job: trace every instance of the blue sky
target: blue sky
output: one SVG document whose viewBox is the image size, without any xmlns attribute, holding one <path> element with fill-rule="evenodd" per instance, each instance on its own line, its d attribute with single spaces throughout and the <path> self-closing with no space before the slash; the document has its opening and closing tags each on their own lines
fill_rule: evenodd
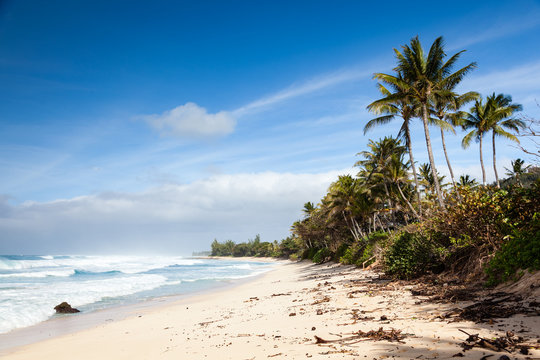
<svg viewBox="0 0 540 360">
<path fill-rule="evenodd" d="M 466 48 L 460 66 L 476 61 L 479 67 L 461 84 L 461 91 L 477 90 L 484 95 L 502 91 L 524 106 L 524 115 L 540 117 L 540 12 L 539 1 L 490 2 L 455 2 L 438 6 L 433 2 L 387 2 L 383 4 L 352 1 L 283 1 L 261 2 L 164 1 L 144 2 L 112 1 L 4 1 L 0 3 L 0 252 L 62 252 L 61 243 L 71 252 L 116 252 L 129 243 L 133 251 L 148 251 L 149 242 L 155 250 L 185 252 L 207 248 L 213 238 L 243 241 L 259 232 L 265 241 L 284 237 L 306 201 L 317 201 L 337 174 L 349 171 L 369 139 L 397 133 L 398 122 L 363 135 L 362 127 L 372 117 L 364 108 L 379 96 L 371 74 L 391 71 L 394 64 L 393 50 L 418 35 L 426 49 L 437 36 L 444 35 L 449 54 Z M 477 145 L 465 151 L 459 146 L 463 133 L 447 138 L 455 171 L 480 176 Z M 498 144 L 499 174 L 512 159 L 525 155 L 502 140 Z M 427 162 L 421 126 L 417 124 L 413 131 L 414 155 L 419 162 Z M 436 129 L 431 129 L 439 172 L 447 173 Z M 490 146 L 485 147 L 488 179 L 493 179 Z"/>
</svg>

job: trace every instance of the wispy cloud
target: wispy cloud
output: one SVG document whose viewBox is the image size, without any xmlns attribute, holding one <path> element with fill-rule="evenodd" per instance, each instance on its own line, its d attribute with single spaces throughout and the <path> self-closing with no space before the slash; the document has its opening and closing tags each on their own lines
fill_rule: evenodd
<svg viewBox="0 0 540 360">
<path fill-rule="evenodd" d="M 464 48 L 476 44 L 493 40 L 507 36 L 512 35 L 540 26 L 540 10 L 535 9 L 528 13 L 506 17 L 502 20 L 498 21 L 483 29 L 474 33 L 470 34 L 465 38 L 461 38 L 454 43 L 450 44 L 449 50 L 463 49 Z"/>
<path fill-rule="evenodd" d="M 534 62 L 504 70 L 495 71 L 482 75 L 472 75 L 464 80 L 462 84 L 462 88 L 473 89 L 482 93 L 501 92 L 513 94 L 515 93 L 528 94 L 534 90 L 540 97 L 540 62 Z"/>
<path fill-rule="evenodd" d="M 234 115 L 239 117 L 248 113 L 258 112 L 280 103 L 294 98 L 312 93 L 334 86 L 348 82 L 354 81 L 371 76 L 373 71 L 354 69 L 345 69 L 339 71 L 315 77 L 312 79 L 299 84 L 294 84 L 282 90 L 270 95 L 260 98 L 237 109 L 232 112 Z"/>
</svg>

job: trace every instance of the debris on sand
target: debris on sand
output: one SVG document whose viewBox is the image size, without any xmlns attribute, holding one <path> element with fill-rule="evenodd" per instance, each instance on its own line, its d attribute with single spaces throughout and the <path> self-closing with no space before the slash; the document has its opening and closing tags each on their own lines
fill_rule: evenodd
<svg viewBox="0 0 540 360">
<path fill-rule="evenodd" d="M 461 329 L 458 330 L 469 336 L 465 341 L 460 344 L 464 351 L 466 351 L 476 347 L 482 348 L 498 352 L 504 351 L 510 353 L 518 351 L 520 353 L 527 356 L 529 353 L 529 349 L 538 348 L 538 346 L 526 343 L 526 339 L 520 336 L 516 336 L 512 331 L 507 331 L 506 335 L 492 339 L 486 339 L 481 337 L 477 334 L 470 334 Z"/>
<path fill-rule="evenodd" d="M 330 340 L 324 339 L 318 336 L 314 336 L 316 344 L 337 343 L 344 345 L 350 345 L 358 342 L 363 340 L 386 341 L 394 341 L 401 342 L 406 337 L 401 330 L 393 329 L 388 330 L 384 330 L 381 326 L 378 330 L 371 330 L 367 332 L 360 331 L 354 332 L 352 336 L 344 337 L 339 338 L 341 339 Z"/>
</svg>

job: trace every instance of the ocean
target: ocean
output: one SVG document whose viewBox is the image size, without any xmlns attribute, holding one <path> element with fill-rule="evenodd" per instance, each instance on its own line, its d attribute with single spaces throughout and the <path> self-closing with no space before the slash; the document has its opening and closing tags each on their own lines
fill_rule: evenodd
<svg viewBox="0 0 540 360">
<path fill-rule="evenodd" d="M 166 256 L 54 256 L 50 255 L 38 256 L 26 256 L 0 255 L 0 334 L 19 328 L 31 326 L 56 316 L 54 307 L 64 301 L 85 313 L 120 305 L 127 305 L 159 297 L 188 294 L 212 288 L 229 281 L 258 275 L 270 270 L 275 264 L 255 261 L 216 260 L 212 259 Z"/>
</svg>

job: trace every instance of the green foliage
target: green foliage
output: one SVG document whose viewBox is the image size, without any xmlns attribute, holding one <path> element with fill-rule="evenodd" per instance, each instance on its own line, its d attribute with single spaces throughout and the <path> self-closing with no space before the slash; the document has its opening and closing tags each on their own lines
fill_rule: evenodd
<svg viewBox="0 0 540 360">
<path fill-rule="evenodd" d="M 402 279 L 410 279 L 426 272 L 433 268 L 437 262 L 437 252 L 431 241 L 421 232 L 413 232 L 401 231 L 396 237 L 394 241 L 389 247 L 384 254 L 384 265 L 387 273 Z"/>
<path fill-rule="evenodd" d="M 346 249 L 343 253 L 343 255 L 339 257 L 339 262 L 343 264 L 350 265 L 356 265 L 360 267 L 362 266 L 364 262 L 373 257 L 374 253 L 375 246 L 379 245 L 385 242 L 388 238 L 388 234 L 386 232 L 378 231 L 372 233 L 368 235 L 367 239 L 363 241 L 357 241 L 348 247 Z"/>
<path fill-rule="evenodd" d="M 332 254 L 332 252 L 327 248 L 323 248 L 319 250 L 313 255 L 312 261 L 315 263 L 319 264 L 327 261 L 331 258 Z"/>
<path fill-rule="evenodd" d="M 487 285 L 492 286 L 508 280 L 513 280 L 517 279 L 519 270 L 540 270 L 540 213 L 536 212 L 533 216 L 533 220 L 528 225 L 525 229 L 518 230 L 514 230 L 512 234 L 506 237 L 506 240 L 490 261 L 486 269 L 488 276 Z"/>
</svg>

